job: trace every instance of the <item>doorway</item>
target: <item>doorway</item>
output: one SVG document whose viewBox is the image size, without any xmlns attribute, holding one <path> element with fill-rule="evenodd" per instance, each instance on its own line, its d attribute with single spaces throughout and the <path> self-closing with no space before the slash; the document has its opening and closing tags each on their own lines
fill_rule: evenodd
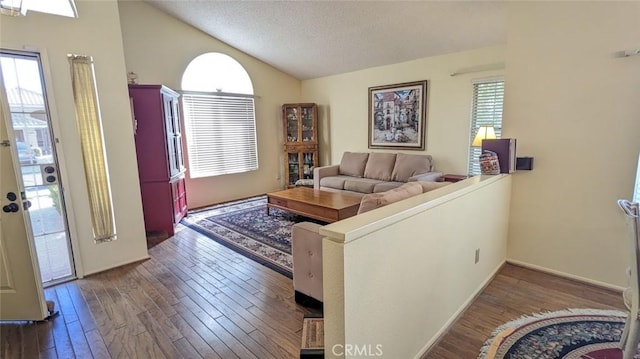
<svg viewBox="0 0 640 359">
<path fill-rule="evenodd" d="M 17 174 L 21 200 L 28 219 L 27 227 L 34 239 L 39 267 L 43 286 L 49 286 L 64 281 L 75 278 L 72 252 L 64 201 L 64 192 L 61 184 L 54 137 L 52 130 L 40 56 L 38 53 L 0 50 L 0 81 L 7 100 L 10 113 L 10 123 L 6 124 L 11 140 L 10 145 L 15 147 L 13 159 Z"/>
</svg>

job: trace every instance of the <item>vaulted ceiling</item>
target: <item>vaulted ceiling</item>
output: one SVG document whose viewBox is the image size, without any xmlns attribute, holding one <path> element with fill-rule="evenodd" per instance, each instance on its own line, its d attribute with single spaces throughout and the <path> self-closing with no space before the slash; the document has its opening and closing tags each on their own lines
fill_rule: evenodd
<svg viewBox="0 0 640 359">
<path fill-rule="evenodd" d="M 243 1 L 145 0 L 153 6 L 248 54 L 257 58 L 301 80 L 320 77 L 433 56 L 506 43 L 506 6 L 505 2 L 479 1 Z"/>
</svg>

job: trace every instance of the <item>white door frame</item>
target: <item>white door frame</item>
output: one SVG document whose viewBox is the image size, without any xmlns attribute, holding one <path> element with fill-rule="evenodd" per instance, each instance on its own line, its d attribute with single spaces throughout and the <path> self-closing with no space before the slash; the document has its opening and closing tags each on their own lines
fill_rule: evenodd
<svg viewBox="0 0 640 359">
<path fill-rule="evenodd" d="M 63 175 L 59 178 L 61 191 L 63 191 L 66 214 L 67 225 L 71 244 L 71 249 L 74 260 L 72 261 L 75 271 L 76 278 L 83 278 L 85 274 L 83 266 L 79 240 L 79 236 L 75 220 L 72 195 L 67 189 L 71 188 L 66 163 L 66 158 L 61 140 L 59 136 L 62 132 L 60 126 L 59 118 L 57 110 L 54 87 L 49 65 L 50 63 L 47 49 L 34 46 L 10 44 L 3 43 L 0 47 L 0 49 L 10 52 L 27 53 L 38 54 L 40 58 L 40 63 L 45 94 L 45 107 L 47 105 L 51 132 L 53 136 L 53 145 L 56 148 L 58 171 Z"/>
<path fill-rule="evenodd" d="M 67 223 L 71 244 L 72 254 L 74 259 L 73 264 L 75 268 L 75 273 L 77 278 L 84 278 L 84 272 L 80 248 L 79 237 L 75 220 L 72 197 L 71 193 L 67 189 L 71 188 L 69 181 L 69 172 L 67 171 L 66 158 L 59 136 L 62 132 L 59 125 L 57 110 L 55 105 L 56 101 L 54 96 L 53 81 L 51 77 L 51 72 L 48 66 L 49 62 L 46 49 L 38 49 L 30 47 L 29 50 L 21 50 L 25 52 L 39 53 L 43 79 L 46 96 L 46 107 L 48 105 L 50 125 L 53 136 L 53 140 L 57 156 L 58 170 L 62 175 L 60 179 L 61 189 L 63 191 Z M 72 78 L 69 77 L 69 83 Z M 6 46 L 5 49 L 10 50 Z"/>
</svg>

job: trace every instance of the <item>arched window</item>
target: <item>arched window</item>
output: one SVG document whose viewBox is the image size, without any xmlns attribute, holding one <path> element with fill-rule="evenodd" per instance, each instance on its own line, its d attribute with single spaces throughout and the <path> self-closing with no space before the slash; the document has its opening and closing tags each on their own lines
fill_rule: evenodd
<svg viewBox="0 0 640 359">
<path fill-rule="evenodd" d="M 258 164 L 253 87 L 249 75 L 240 63 L 229 56 L 219 53 L 208 53 L 196 57 L 187 67 L 182 78 L 183 102 L 190 177 L 195 178 L 245 172 L 258 169 Z"/>
</svg>

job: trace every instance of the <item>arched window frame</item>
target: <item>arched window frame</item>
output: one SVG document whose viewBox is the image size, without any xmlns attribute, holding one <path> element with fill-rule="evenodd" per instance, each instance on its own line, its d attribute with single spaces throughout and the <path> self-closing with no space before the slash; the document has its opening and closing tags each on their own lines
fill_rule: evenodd
<svg viewBox="0 0 640 359">
<path fill-rule="evenodd" d="M 185 133 L 189 162 L 189 174 L 191 178 L 199 178 L 252 171 L 258 169 L 258 161 L 254 95 L 250 77 L 242 65 L 230 56 L 219 53 L 207 53 L 199 56 L 192 60 L 183 73 L 182 86 L 182 101 L 184 113 Z M 245 93 L 232 92 L 240 91 Z"/>
</svg>

